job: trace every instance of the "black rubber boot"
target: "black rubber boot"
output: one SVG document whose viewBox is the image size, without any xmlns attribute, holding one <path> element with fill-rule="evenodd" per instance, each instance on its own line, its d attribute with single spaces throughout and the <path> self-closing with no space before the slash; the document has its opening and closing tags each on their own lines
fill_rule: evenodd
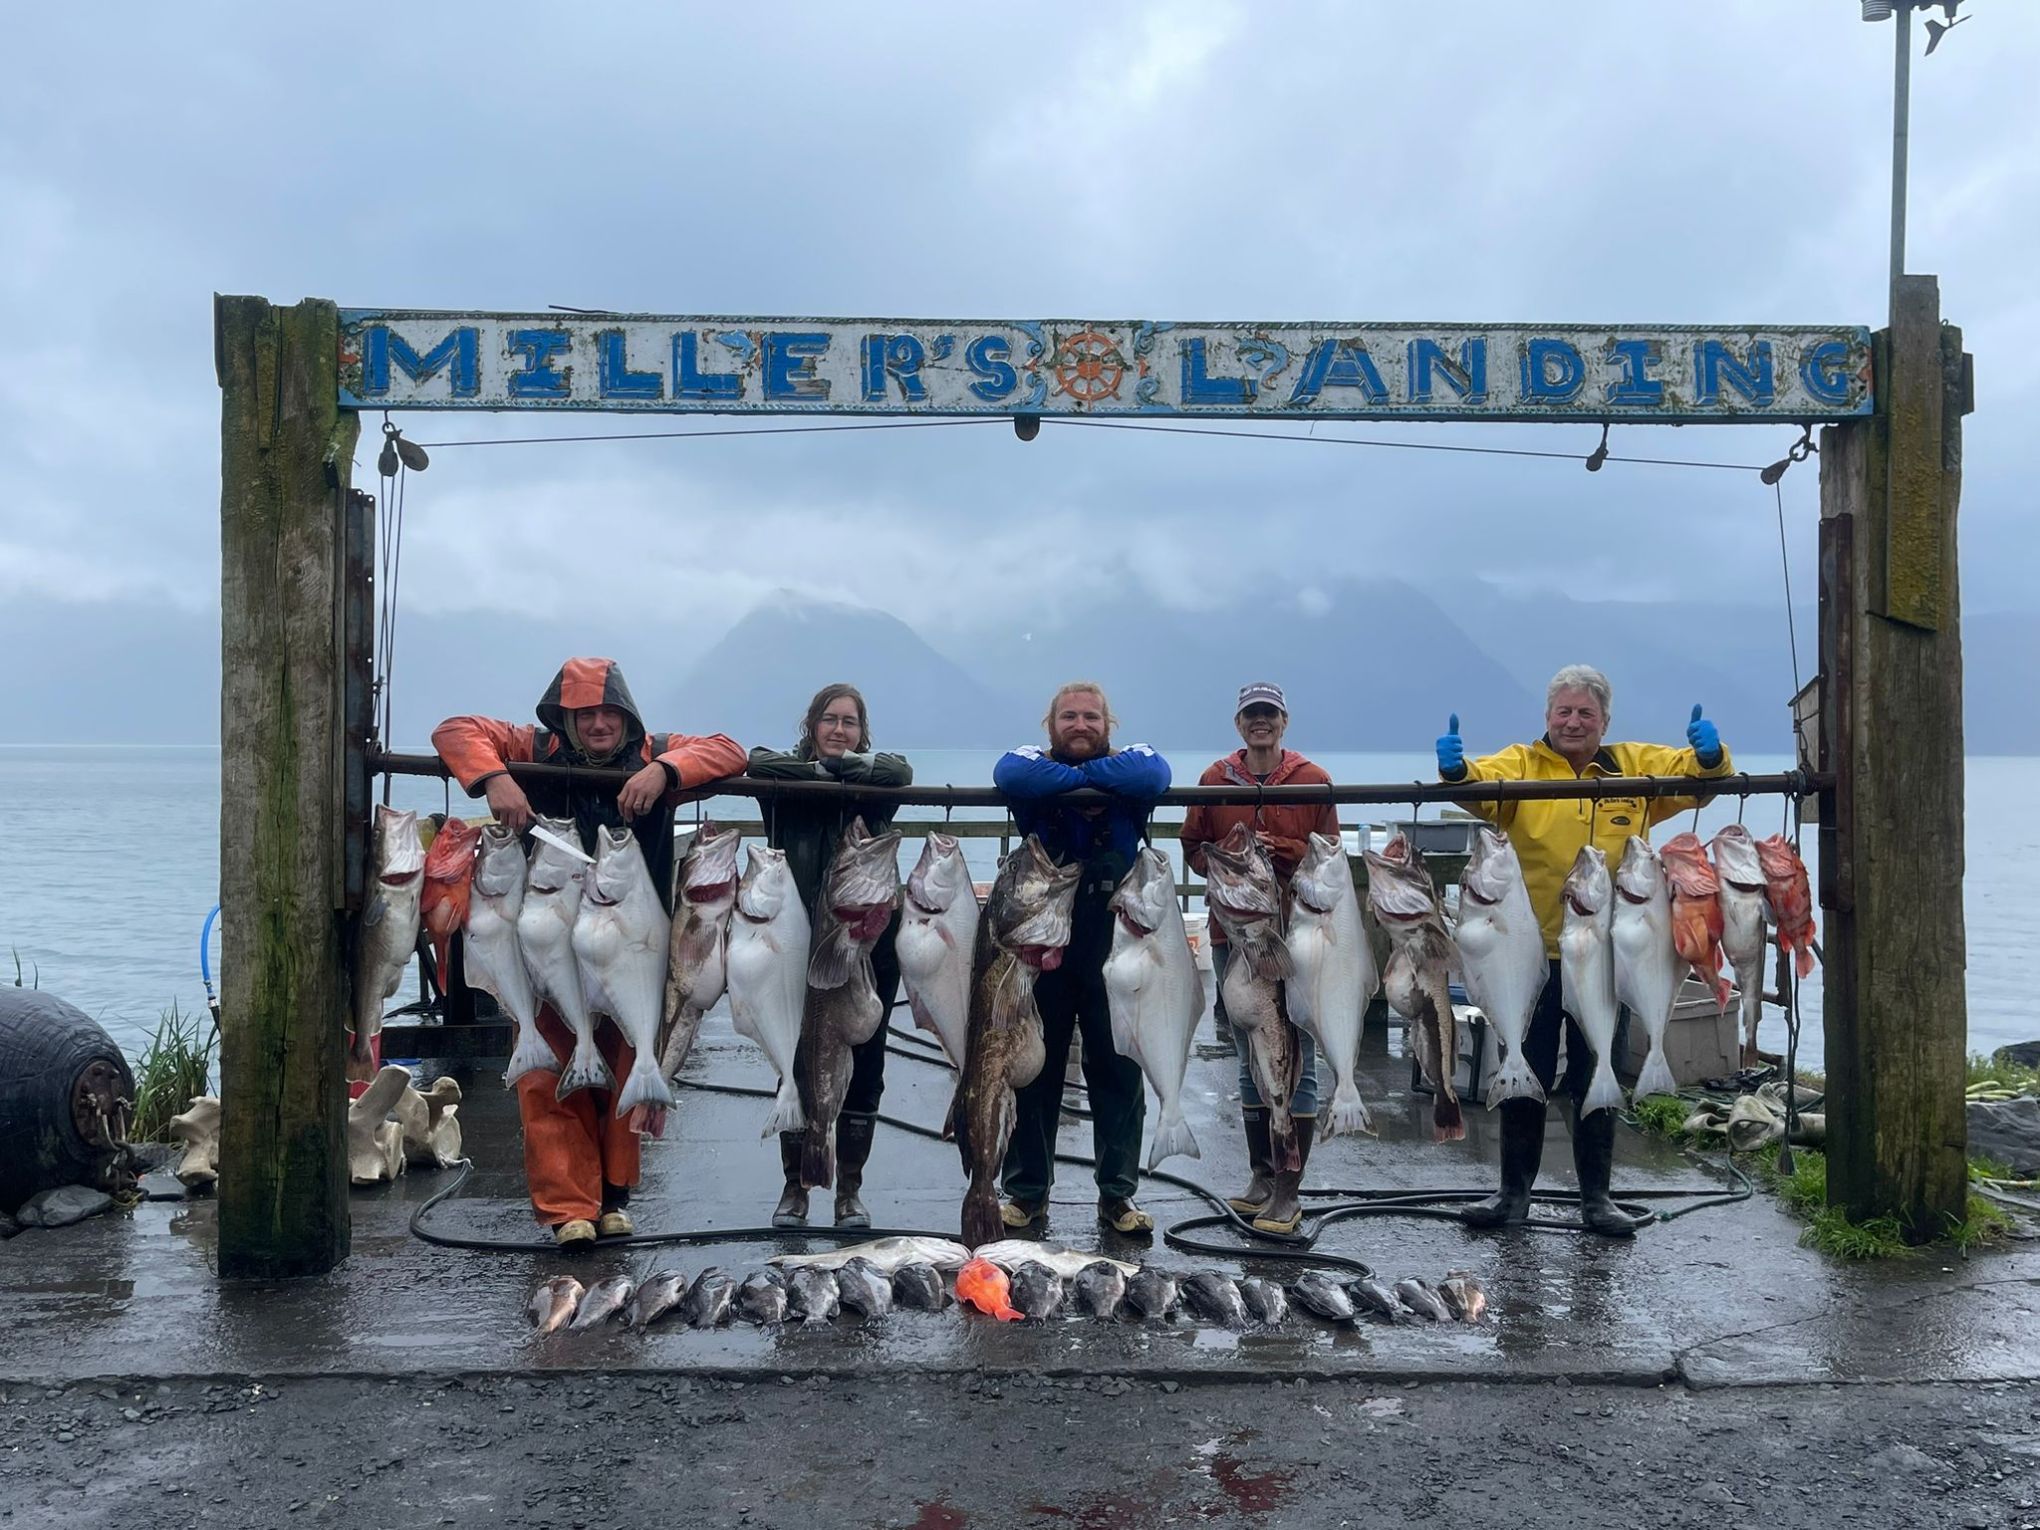
<svg viewBox="0 0 2040 1530">
<path fill-rule="evenodd" d="M 1544 1144 L 1546 1111 L 1545 1102 L 1533 1099 L 1510 1099 L 1500 1104 L 1500 1190 L 1494 1197 L 1465 1207 L 1460 1214 L 1465 1225 L 1478 1229 L 1492 1229 L 1520 1225 L 1527 1219 Z"/>
<path fill-rule="evenodd" d="M 1272 1192 L 1262 1211 L 1251 1220 L 1254 1228 L 1258 1232 L 1294 1235 L 1301 1226 L 1300 1185 L 1316 1134 L 1317 1118 L 1313 1115 L 1293 1116 L 1299 1161 L 1296 1171 L 1272 1170 Z"/>
<path fill-rule="evenodd" d="M 1265 1208 L 1274 1188 L 1269 1112 L 1263 1107 L 1242 1107 L 1244 1133 L 1251 1173 L 1249 1185 L 1240 1195 L 1230 1198 L 1228 1202 L 1232 1209 L 1244 1215 L 1258 1214 Z"/>
<path fill-rule="evenodd" d="M 1574 1160 L 1580 1191 L 1580 1218 L 1588 1231 L 1607 1238 L 1630 1238 L 1647 1219 L 1628 1215 L 1617 1207 L 1610 1197 L 1616 1113 L 1604 1108 L 1576 1122 L 1573 1137 Z"/>
<path fill-rule="evenodd" d="M 805 1132 L 785 1132 L 780 1134 L 780 1153 L 785 1184 L 782 1195 L 771 1216 L 771 1226 L 794 1229 L 807 1226 L 808 1192 L 802 1183 L 801 1170 Z"/>
<path fill-rule="evenodd" d="M 846 1228 L 868 1228 L 871 1224 L 869 1212 L 859 1197 L 865 1165 L 872 1147 L 876 1121 L 875 1115 L 844 1113 L 839 1116 L 836 1129 L 836 1177 L 835 1226 Z"/>
</svg>

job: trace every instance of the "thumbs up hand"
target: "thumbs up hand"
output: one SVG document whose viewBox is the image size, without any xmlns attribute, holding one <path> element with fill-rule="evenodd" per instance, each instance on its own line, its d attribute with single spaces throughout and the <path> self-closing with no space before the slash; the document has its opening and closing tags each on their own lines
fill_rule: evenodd
<svg viewBox="0 0 2040 1530">
<path fill-rule="evenodd" d="M 1694 704 L 1687 730 L 1688 743 L 1694 749 L 1699 765 L 1710 769 L 1721 763 L 1722 751 L 1719 734 L 1715 723 L 1703 717 L 1701 704 Z"/>
<path fill-rule="evenodd" d="M 1436 739 L 1436 751 L 1439 775 L 1445 780 L 1452 781 L 1462 778 L 1466 773 L 1466 768 L 1463 742 L 1459 733 L 1459 720 L 1456 713 L 1449 716 L 1447 732 Z"/>
</svg>

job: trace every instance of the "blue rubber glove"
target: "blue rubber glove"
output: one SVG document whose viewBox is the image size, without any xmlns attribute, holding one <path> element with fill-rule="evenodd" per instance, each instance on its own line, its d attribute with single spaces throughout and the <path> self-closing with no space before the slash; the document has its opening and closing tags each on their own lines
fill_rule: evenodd
<svg viewBox="0 0 2040 1530">
<path fill-rule="evenodd" d="M 1719 733 L 1715 723 L 1702 717 L 1702 707 L 1695 703 L 1687 730 L 1687 738 L 1696 755 L 1698 761 L 1704 768 L 1712 768 L 1720 763 L 1722 755 Z"/>
<path fill-rule="evenodd" d="M 1436 751 L 1439 774 L 1446 779 L 1455 781 L 1466 774 L 1464 747 L 1459 732 L 1459 720 L 1456 714 L 1451 714 L 1448 723 L 1448 731 L 1436 739 Z"/>
</svg>

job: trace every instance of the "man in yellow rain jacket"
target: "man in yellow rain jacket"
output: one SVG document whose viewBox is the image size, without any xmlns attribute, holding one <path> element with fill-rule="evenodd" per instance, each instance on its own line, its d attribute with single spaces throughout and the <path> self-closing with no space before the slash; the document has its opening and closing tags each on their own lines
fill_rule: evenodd
<svg viewBox="0 0 2040 1530">
<path fill-rule="evenodd" d="M 1540 739 L 1468 761 L 1455 714 L 1437 744 L 1439 775 L 1444 781 L 1588 780 L 1607 777 L 1681 776 L 1710 779 L 1730 773 L 1731 759 L 1713 723 L 1695 705 L 1687 729 L 1688 747 L 1604 742 L 1613 696 L 1606 676 L 1586 665 L 1561 668 L 1547 687 L 1546 731 Z M 1650 827 L 1696 806 L 1696 797 L 1527 800 L 1469 805 L 1508 834 L 1521 863 L 1529 895 L 1542 929 L 1550 971 L 1525 1040 L 1524 1054 L 1547 1096 L 1554 1087 L 1562 1004 L 1558 951 L 1564 883 L 1581 848 L 1594 843 L 1617 865 L 1630 836 L 1648 837 Z M 1566 1091 L 1576 1103 L 1573 1142 L 1583 1224 L 1606 1237 L 1630 1236 L 1636 1224 L 1609 1199 L 1615 1116 L 1605 1109 L 1578 1121 L 1577 1106 L 1592 1073 L 1593 1053 L 1573 1018 L 1563 1015 L 1567 1045 Z M 1500 1192 L 1462 1212 L 1467 1225 L 1480 1228 L 1511 1226 L 1526 1220 L 1545 1141 L 1545 1103 L 1519 1098 L 1501 1103 Z"/>
</svg>

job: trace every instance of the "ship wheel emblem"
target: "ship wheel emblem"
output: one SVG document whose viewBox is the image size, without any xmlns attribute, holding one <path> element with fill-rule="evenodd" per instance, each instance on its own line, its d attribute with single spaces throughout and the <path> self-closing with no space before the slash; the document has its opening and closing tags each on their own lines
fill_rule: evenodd
<svg viewBox="0 0 2040 1530">
<path fill-rule="evenodd" d="M 1089 330 L 1063 339 L 1053 359 L 1052 366 L 1061 391 L 1081 404 L 1093 403 L 1116 396 L 1128 367 L 1116 343 L 1107 335 Z"/>
</svg>

